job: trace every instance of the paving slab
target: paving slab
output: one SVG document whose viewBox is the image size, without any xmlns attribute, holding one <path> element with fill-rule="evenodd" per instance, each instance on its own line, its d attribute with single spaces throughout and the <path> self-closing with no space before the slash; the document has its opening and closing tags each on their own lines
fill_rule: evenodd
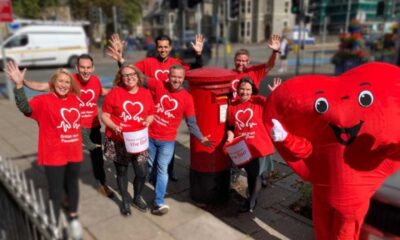
<svg viewBox="0 0 400 240">
<path fill-rule="evenodd" d="M 185 240 L 189 239 L 194 240 L 205 240 L 203 239 L 212 240 L 216 240 L 225 239 L 236 240 L 245 239 L 247 236 L 237 230 L 228 226 L 221 221 L 218 220 L 213 216 L 209 214 L 205 214 L 189 221 L 182 225 L 178 226 L 174 229 L 171 230 L 171 234 L 178 240 Z"/>
</svg>

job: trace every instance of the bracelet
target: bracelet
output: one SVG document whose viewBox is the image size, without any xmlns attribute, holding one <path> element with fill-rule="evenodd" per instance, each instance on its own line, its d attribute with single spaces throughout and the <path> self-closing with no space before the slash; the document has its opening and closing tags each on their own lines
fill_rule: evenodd
<svg viewBox="0 0 400 240">
<path fill-rule="evenodd" d="M 278 50 L 273 50 L 273 52 L 281 54 L 279 53 L 282 53 Z"/>
</svg>

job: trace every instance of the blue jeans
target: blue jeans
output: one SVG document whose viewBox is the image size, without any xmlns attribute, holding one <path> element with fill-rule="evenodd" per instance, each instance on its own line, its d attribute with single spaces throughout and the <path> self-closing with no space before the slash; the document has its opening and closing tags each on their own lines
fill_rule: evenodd
<svg viewBox="0 0 400 240">
<path fill-rule="evenodd" d="M 155 197 L 154 204 L 158 206 L 164 204 L 164 197 L 166 192 L 168 181 L 168 166 L 174 153 L 175 141 L 166 141 L 156 140 L 149 137 L 149 149 L 148 174 L 152 174 L 154 168 L 155 180 Z"/>
</svg>

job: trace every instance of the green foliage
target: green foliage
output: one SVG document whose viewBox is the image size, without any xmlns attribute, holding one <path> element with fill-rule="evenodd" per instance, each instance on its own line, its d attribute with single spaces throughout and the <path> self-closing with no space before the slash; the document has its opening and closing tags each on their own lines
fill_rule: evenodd
<svg viewBox="0 0 400 240">
<path fill-rule="evenodd" d="M 18 17 L 29 18 L 38 18 L 40 15 L 40 7 L 39 0 L 13 0 L 12 2 L 14 14 L 18 16 Z"/>
<path fill-rule="evenodd" d="M 75 19 L 88 20 L 89 11 L 91 7 L 98 7 L 102 8 L 104 14 L 107 18 L 111 19 L 113 15 L 112 14 L 112 7 L 115 6 L 123 10 L 125 16 L 125 20 L 124 24 L 131 26 L 138 21 L 141 17 L 141 5 L 145 0 L 115 0 L 111 1 L 107 0 L 69 0 L 68 3 L 71 8 L 71 12 L 74 18 Z"/>
<path fill-rule="evenodd" d="M 141 18 L 141 6 L 144 2 L 144 0 L 112 0 L 114 1 L 106 0 L 14 0 L 12 1 L 14 13 L 20 18 L 39 19 L 41 18 L 41 13 L 43 8 L 57 6 L 61 4 L 70 6 L 73 19 L 80 20 L 88 20 L 89 13 L 90 7 L 102 7 L 103 13 L 107 18 L 112 19 L 112 7 L 115 6 L 121 9 L 124 13 L 125 18 L 123 23 L 129 27 L 131 27 L 135 23 Z"/>
</svg>

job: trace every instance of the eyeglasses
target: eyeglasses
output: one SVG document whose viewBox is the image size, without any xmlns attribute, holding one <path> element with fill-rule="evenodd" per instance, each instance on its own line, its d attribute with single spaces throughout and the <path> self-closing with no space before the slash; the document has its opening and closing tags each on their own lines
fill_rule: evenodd
<svg viewBox="0 0 400 240">
<path fill-rule="evenodd" d="M 122 78 L 125 79 L 136 77 L 138 77 L 138 74 L 134 72 L 133 73 L 125 74 L 121 74 Z"/>
</svg>

